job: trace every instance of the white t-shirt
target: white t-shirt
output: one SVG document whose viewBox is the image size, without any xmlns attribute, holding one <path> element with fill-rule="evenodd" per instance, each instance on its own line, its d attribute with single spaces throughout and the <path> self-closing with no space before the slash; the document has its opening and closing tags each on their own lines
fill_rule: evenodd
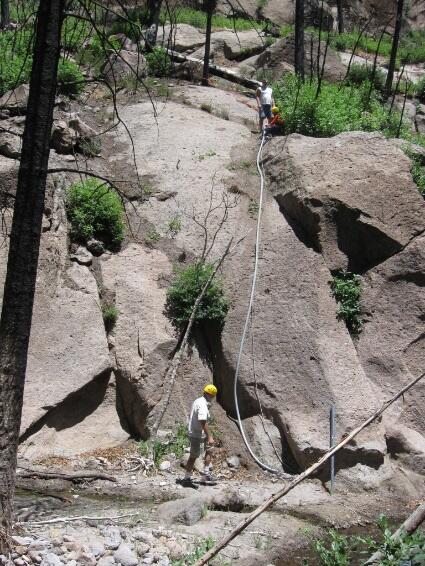
<svg viewBox="0 0 425 566">
<path fill-rule="evenodd" d="M 207 421 L 209 417 L 209 405 L 206 399 L 202 396 L 194 401 L 191 411 L 189 419 L 188 430 L 189 437 L 198 438 L 205 438 L 205 434 L 199 421 Z"/>
<path fill-rule="evenodd" d="M 272 101 L 273 92 L 271 87 L 267 87 L 264 89 L 260 87 L 258 90 L 260 99 L 260 103 L 263 104 L 271 105 Z"/>
</svg>

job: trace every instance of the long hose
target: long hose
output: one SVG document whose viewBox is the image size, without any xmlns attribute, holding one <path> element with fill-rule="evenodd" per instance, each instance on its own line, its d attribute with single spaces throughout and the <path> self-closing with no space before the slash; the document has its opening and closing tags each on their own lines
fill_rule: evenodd
<svg viewBox="0 0 425 566">
<path fill-rule="evenodd" d="M 251 290 L 249 304 L 242 335 L 240 345 L 237 361 L 234 379 L 234 398 L 238 425 L 246 447 L 254 460 L 264 469 L 273 473 L 280 473 L 282 470 L 275 469 L 264 463 L 255 455 L 248 441 L 245 433 L 240 415 L 237 390 L 239 373 L 241 360 L 251 315 L 255 293 L 258 269 L 259 254 L 260 234 L 262 208 L 264 188 L 265 184 L 263 170 L 261 163 L 262 152 L 265 141 L 265 129 L 263 129 L 261 142 L 256 161 L 257 167 L 260 177 L 260 194 L 256 233 L 255 254 L 255 260 L 254 269 L 251 286 Z"/>
</svg>

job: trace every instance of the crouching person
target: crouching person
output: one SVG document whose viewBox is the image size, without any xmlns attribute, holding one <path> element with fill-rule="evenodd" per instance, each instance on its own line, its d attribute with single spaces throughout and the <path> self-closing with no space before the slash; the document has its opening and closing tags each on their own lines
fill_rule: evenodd
<svg viewBox="0 0 425 566">
<path fill-rule="evenodd" d="M 216 397 L 217 393 L 217 389 L 213 384 L 209 384 L 204 387 L 203 396 L 195 400 L 192 406 L 188 426 L 188 433 L 190 441 L 190 453 L 186 468 L 186 473 L 183 481 L 183 485 L 189 487 L 194 487 L 192 475 L 195 461 L 203 452 L 204 456 L 204 468 L 201 479 L 202 483 L 212 484 L 217 482 L 211 474 L 211 449 L 214 444 L 214 440 L 208 428 L 208 420 L 210 416 L 209 408 L 212 402 Z"/>
</svg>

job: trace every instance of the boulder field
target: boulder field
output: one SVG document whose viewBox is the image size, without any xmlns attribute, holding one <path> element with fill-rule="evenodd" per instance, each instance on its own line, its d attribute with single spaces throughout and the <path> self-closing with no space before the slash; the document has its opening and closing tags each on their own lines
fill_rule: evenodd
<svg viewBox="0 0 425 566">
<path fill-rule="evenodd" d="M 232 304 L 222 330 L 210 325 L 198 329 L 182 367 L 163 426 L 171 428 L 185 417 L 204 383 L 213 380 L 220 390 L 215 414 L 225 433 L 223 443 L 242 445 L 234 419 L 233 376 L 251 285 L 259 182 L 255 164 L 258 141 L 251 131 L 257 117 L 251 100 L 242 94 L 175 85 L 172 98 L 153 115 L 150 103 L 131 101 L 121 106 L 119 114 L 130 130 L 135 152 L 133 157 L 125 130 L 120 130 L 107 164 L 112 173 L 128 169 L 135 158 L 148 196 L 126 204 L 129 229 L 121 251 L 94 256 L 84 248 L 70 247 L 63 195 L 72 177 L 62 174 L 50 185 L 41 252 L 23 412 L 21 456 L 34 459 L 46 456 L 68 456 L 124 443 L 128 437 L 148 438 L 150 418 L 167 387 L 163 377 L 178 339 L 163 311 L 167 291 L 176 263 L 184 267 L 200 254 L 204 245 L 202 224 L 211 202 L 219 207 L 208 218 L 209 241 L 220 223 L 224 201 L 228 207 L 226 220 L 214 241 L 210 258 L 219 258 L 231 236 L 239 242 L 224 264 L 221 277 Z M 329 408 L 336 406 L 338 438 L 351 430 L 421 370 L 425 347 L 423 337 L 424 285 L 424 203 L 410 175 L 410 162 L 399 143 L 375 133 L 350 132 L 326 140 L 295 135 L 270 140 L 263 154 L 266 183 L 257 289 L 248 339 L 242 358 L 239 388 L 240 412 L 255 450 L 272 465 L 282 465 L 284 471 L 294 474 L 316 460 L 329 446 Z M 420 473 L 425 461 L 423 412 L 425 408 L 425 382 L 401 399 L 385 417 L 361 434 L 338 458 L 338 468 L 362 484 L 365 477 L 357 473 L 359 465 L 371 471 L 384 470 L 387 477 L 394 462 Z M 337 306 L 328 285 L 337 269 L 350 269 L 361 276 L 364 326 L 358 338 L 353 338 L 336 314 Z M 114 328 L 107 333 L 102 318 L 101 304 L 107 296 L 120 311 Z M 0 277 L 3 282 L 7 253 L 7 235 L 0 250 Z M 16 161 L 1 157 L 0 169 L 8 172 Z M 179 218 L 181 230 L 170 234 L 170 220 Z M 61 158 L 53 152 L 52 159 L 59 163 Z M 270 449 L 270 437 L 278 452 Z"/>
</svg>

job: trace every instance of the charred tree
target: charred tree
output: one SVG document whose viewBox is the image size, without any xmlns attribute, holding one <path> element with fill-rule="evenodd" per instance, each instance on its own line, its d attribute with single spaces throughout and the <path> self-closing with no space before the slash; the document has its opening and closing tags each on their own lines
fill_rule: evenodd
<svg viewBox="0 0 425 566">
<path fill-rule="evenodd" d="M 204 61 L 202 79 L 202 84 L 205 86 L 209 86 L 209 72 L 210 52 L 211 36 L 212 22 L 212 18 L 214 11 L 216 7 L 216 0 L 206 0 L 205 9 L 207 14 L 206 31 L 205 47 L 204 56 Z"/>
<path fill-rule="evenodd" d="M 147 46 L 150 50 L 155 46 L 157 39 L 158 30 L 159 26 L 161 9 L 162 5 L 162 0 L 148 0 L 147 7 L 147 24 L 149 28 L 149 31 L 147 35 Z"/>
<path fill-rule="evenodd" d="M 338 33 L 340 34 L 344 33 L 344 27 L 343 6 L 343 0 L 337 0 L 337 11 L 338 29 Z"/>
<path fill-rule="evenodd" d="M 32 321 L 32 317 L 44 204 L 50 141 L 57 80 L 57 70 L 60 52 L 60 42 L 65 0 L 42 0 L 39 5 L 36 24 L 36 33 L 28 103 L 14 211 L 0 325 L 0 501 L 2 514 L 1 521 L 2 534 L 8 534 L 11 528 L 18 441 L 21 418 L 28 349 Z"/>
<path fill-rule="evenodd" d="M 397 10 L 394 33 L 393 37 L 392 46 L 388 71 L 385 87 L 385 91 L 386 97 L 389 97 L 391 93 L 394 74 L 396 63 L 397 54 L 402 21 L 404 4 L 404 0 L 397 0 Z"/>
<path fill-rule="evenodd" d="M 1 15 L 0 28 L 5 29 L 9 26 L 10 22 L 9 0 L 0 0 Z"/>
<path fill-rule="evenodd" d="M 294 57 L 295 73 L 304 81 L 304 0 L 296 0 L 295 9 L 295 46 Z"/>
</svg>

